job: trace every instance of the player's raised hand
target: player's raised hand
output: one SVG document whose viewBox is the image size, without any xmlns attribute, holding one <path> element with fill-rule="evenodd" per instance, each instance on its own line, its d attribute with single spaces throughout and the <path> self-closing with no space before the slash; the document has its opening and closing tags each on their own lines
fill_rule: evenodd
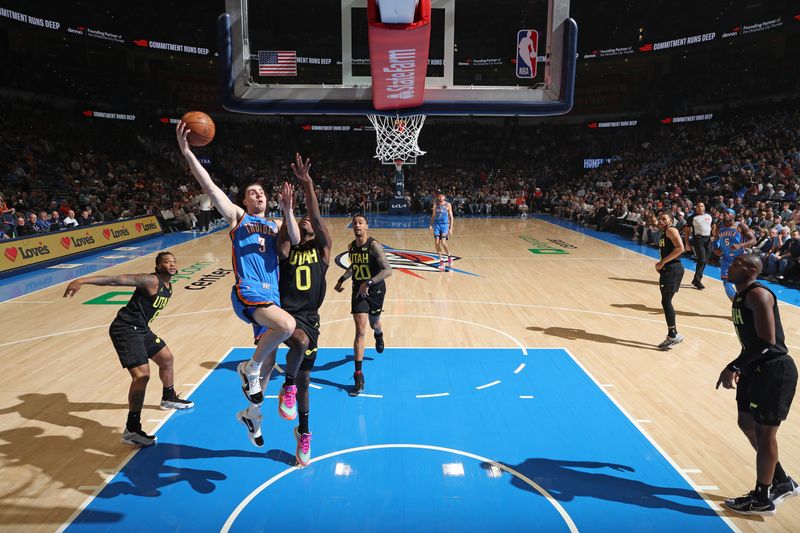
<svg viewBox="0 0 800 533">
<path fill-rule="evenodd" d="M 189 144 L 187 138 L 190 130 L 187 124 L 180 120 L 176 127 L 176 134 L 177 140 L 181 153 L 185 153 L 190 150 Z"/>
<path fill-rule="evenodd" d="M 287 182 L 284 182 L 279 195 L 279 204 L 281 208 L 284 212 L 291 211 L 293 206 L 294 189 L 292 185 Z"/>
<path fill-rule="evenodd" d="M 301 182 L 305 182 L 311 179 L 309 171 L 311 166 L 310 159 L 307 158 L 304 163 L 301 155 L 298 153 L 295 154 L 295 162 L 290 165 L 294 174 Z"/>
</svg>

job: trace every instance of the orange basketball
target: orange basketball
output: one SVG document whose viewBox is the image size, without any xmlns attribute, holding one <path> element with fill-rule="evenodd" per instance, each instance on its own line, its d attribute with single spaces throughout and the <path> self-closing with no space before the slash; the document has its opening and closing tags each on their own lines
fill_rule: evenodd
<svg viewBox="0 0 800 533">
<path fill-rule="evenodd" d="M 204 146 L 211 142 L 215 134 L 215 125 L 211 118 L 205 113 L 197 111 L 190 111 L 183 115 L 181 120 L 186 123 L 190 131 L 187 137 L 189 144 L 195 146 Z"/>
</svg>

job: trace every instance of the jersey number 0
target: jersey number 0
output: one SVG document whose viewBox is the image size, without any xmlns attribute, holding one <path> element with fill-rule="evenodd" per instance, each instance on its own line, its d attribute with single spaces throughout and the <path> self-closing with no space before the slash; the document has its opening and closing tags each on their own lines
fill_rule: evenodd
<svg viewBox="0 0 800 533">
<path fill-rule="evenodd" d="M 295 275 L 296 286 L 299 291 L 305 291 L 311 288 L 311 271 L 309 266 L 301 266 L 296 268 Z"/>
</svg>

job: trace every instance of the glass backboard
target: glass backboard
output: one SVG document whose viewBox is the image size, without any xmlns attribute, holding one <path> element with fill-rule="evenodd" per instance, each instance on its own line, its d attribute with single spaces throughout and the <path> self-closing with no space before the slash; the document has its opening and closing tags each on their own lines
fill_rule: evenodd
<svg viewBox="0 0 800 533">
<path fill-rule="evenodd" d="M 568 17 L 570 0 L 431 0 L 431 26 L 424 103 L 418 107 L 387 112 L 391 114 L 540 116 L 567 113 L 572 107 L 578 25 Z M 315 114 L 356 115 L 373 114 L 369 47 L 367 35 L 367 0 L 306 0 L 301 3 L 285 0 L 262 1 L 226 0 L 226 12 L 218 19 L 218 29 L 223 105 L 229 110 L 257 114 Z"/>
</svg>

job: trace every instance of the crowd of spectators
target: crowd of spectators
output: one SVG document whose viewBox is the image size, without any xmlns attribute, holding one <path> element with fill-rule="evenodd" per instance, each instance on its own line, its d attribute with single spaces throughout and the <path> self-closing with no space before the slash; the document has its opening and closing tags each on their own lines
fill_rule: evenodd
<svg viewBox="0 0 800 533">
<path fill-rule="evenodd" d="M 787 244 L 800 221 L 798 203 L 800 163 L 800 113 L 794 101 L 762 109 L 755 109 L 698 123 L 601 131 L 571 125 L 531 126 L 512 121 L 428 123 L 419 141 L 428 154 L 406 169 L 405 197 L 413 212 L 428 213 L 437 191 L 447 194 L 457 216 L 526 216 L 529 211 L 544 212 L 609 231 L 616 231 L 648 245 L 656 241 L 655 215 L 664 210 L 672 213 L 679 229 L 688 228 L 696 203 L 702 200 L 713 217 L 729 207 L 757 233 L 758 249 L 775 272 L 787 271 L 791 279 L 796 247 Z M 77 111 L 52 108 L 41 102 L 9 100 L 0 119 L 0 149 L 6 169 L 0 184 L 0 238 L 16 237 L 149 214 L 159 217 L 167 230 L 209 229 L 208 198 L 198 189 L 177 149 L 171 124 L 116 121 L 85 117 Z M 350 131 L 309 131 L 296 119 L 281 118 L 269 122 L 243 121 L 220 124 L 214 142 L 196 151 L 218 183 L 234 198 L 242 185 L 259 181 L 271 186 L 270 211 L 277 216 L 277 191 L 281 182 L 291 176 L 289 164 L 296 151 L 311 158 L 323 213 L 331 215 L 386 211 L 394 194 L 394 167 L 381 166 L 374 158 L 374 133 L 351 127 Z M 581 169 L 582 158 L 591 156 L 613 159 L 593 170 Z M 783 259 L 770 262 L 770 252 Z M 304 210 L 302 195 L 296 203 Z"/>
<path fill-rule="evenodd" d="M 714 226 L 718 225 L 724 210 L 732 208 L 738 221 L 746 224 L 755 232 L 757 244 L 749 251 L 762 254 L 765 265 L 764 275 L 786 283 L 797 283 L 800 279 L 800 234 L 793 230 L 800 228 L 800 128 L 798 124 L 800 114 L 795 104 L 769 110 L 755 110 L 722 120 L 667 130 L 662 128 L 663 134 L 641 143 L 635 150 L 618 152 L 616 159 L 588 173 L 582 178 L 555 184 L 547 190 L 540 208 L 560 217 L 626 235 L 635 241 L 655 246 L 659 235 L 656 225 L 656 214 L 666 211 L 672 214 L 677 228 L 684 234 L 687 250 L 691 250 L 691 222 L 697 203 L 703 202 L 713 219 Z"/>
</svg>

